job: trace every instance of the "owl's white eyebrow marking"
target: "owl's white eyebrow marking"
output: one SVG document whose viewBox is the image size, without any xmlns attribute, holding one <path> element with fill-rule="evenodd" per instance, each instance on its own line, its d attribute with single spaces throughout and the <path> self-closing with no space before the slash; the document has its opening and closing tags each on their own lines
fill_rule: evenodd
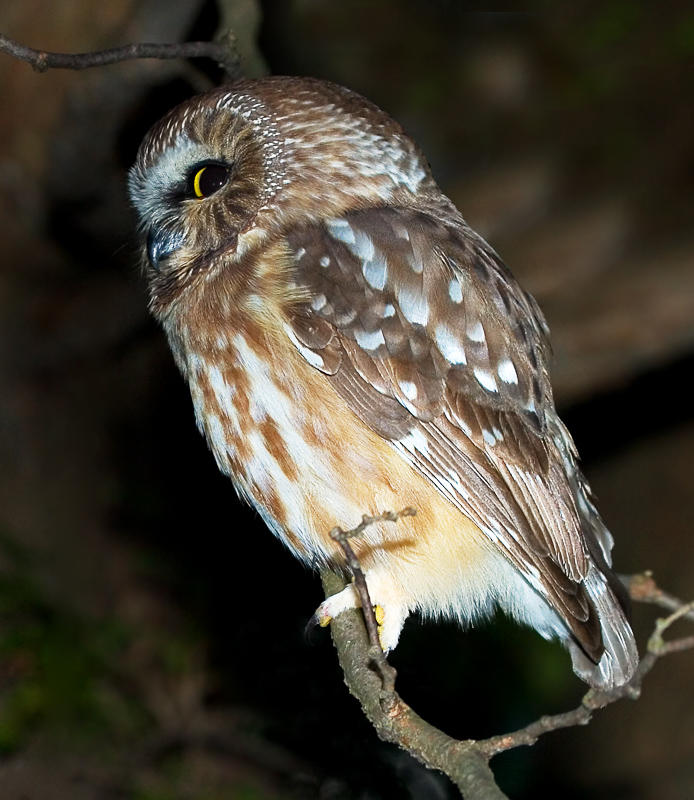
<svg viewBox="0 0 694 800">
<path fill-rule="evenodd" d="M 448 290 L 449 296 L 452 301 L 457 304 L 461 303 L 463 298 L 462 289 L 460 282 L 455 277 L 449 281 Z"/>
<path fill-rule="evenodd" d="M 354 232 L 350 224 L 346 220 L 339 218 L 326 220 L 326 225 L 331 235 L 334 238 L 347 244 L 354 244 L 356 240 Z"/>
<path fill-rule="evenodd" d="M 387 278 L 387 264 L 385 260 L 381 258 L 376 258 L 378 259 L 365 261 L 362 265 L 362 270 L 364 277 L 369 285 L 373 288 L 381 291 L 385 286 Z"/>
<path fill-rule="evenodd" d="M 508 384 L 518 384 L 518 378 L 516 370 L 513 363 L 510 359 L 503 359 L 499 364 L 497 368 L 497 373 L 502 381 Z"/>
<path fill-rule="evenodd" d="M 473 369 L 473 373 L 476 379 L 481 386 L 491 392 L 497 392 L 497 386 L 493 377 L 490 373 L 483 369 L 477 367 Z"/>
<path fill-rule="evenodd" d="M 466 330 L 466 333 L 469 339 L 473 341 L 480 342 L 485 342 L 485 336 L 484 329 L 480 321 L 478 321 L 472 325 L 469 325 Z"/>
<path fill-rule="evenodd" d="M 397 291 L 397 299 L 404 317 L 412 324 L 417 324 L 426 325 L 429 314 L 429 310 L 427 301 L 421 291 L 413 290 L 406 286 L 400 286 Z"/>
<path fill-rule="evenodd" d="M 375 350 L 381 345 L 385 345 L 385 340 L 382 331 L 378 329 L 372 332 L 367 332 L 359 329 L 354 332 L 355 339 L 359 345 L 361 347 L 367 350 Z"/>
<path fill-rule="evenodd" d="M 448 325 L 441 323 L 436 326 L 435 333 L 435 337 L 437 345 L 442 355 L 450 362 L 456 364 L 466 364 L 467 360 L 464 348 L 460 342 L 450 329 Z"/>
</svg>

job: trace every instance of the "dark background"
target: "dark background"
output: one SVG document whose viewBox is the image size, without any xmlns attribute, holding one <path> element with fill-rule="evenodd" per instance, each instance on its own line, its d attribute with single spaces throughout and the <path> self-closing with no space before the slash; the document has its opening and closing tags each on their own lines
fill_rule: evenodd
<svg viewBox="0 0 694 800">
<path fill-rule="evenodd" d="M 327 631 L 304 634 L 304 625 L 321 599 L 320 582 L 298 565 L 236 499 L 195 430 L 190 400 L 158 329 L 148 318 L 125 179 L 144 131 L 163 111 L 218 78 L 207 65 L 139 61 L 81 73 L 52 71 L 42 75 L 2 55 L 0 62 L 0 715 L 0 797 L 9 800 L 108 798 L 179 800 L 287 798 L 455 798 L 451 784 L 377 739 L 344 687 Z M 221 23 L 235 26 L 249 71 L 314 75 L 344 83 L 387 109 L 419 141 L 442 187 L 542 304 L 553 332 L 556 400 L 576 439 L 602 512 L 616 537 L 615 564 L 622 573 L 653 569 L 660 585 L 681 596 L 693 596 L 691 525 L 694 510 L 692 376 L 694 365 L 694 116 L 691 112 L 694 14 L 686 3 L 539 4 L 535 13 L 479 13 L 456 1 L 207 1 L 113 0 L 107 5 L 86 0 L 26 1 L 0 9 L 0 30 L 28 45 L 62 51 L 92 50 L 132 41 L 176 41 L 211 37 Z M 690 653 L 668 657 L 647 679 L 641 700 L 610 707 L 585 728 L 560 732 L 491 762 L 503 789 L 516 799 L 539 796 L 681 800 L 694 796 L 694 659 Z M 470 632 L 410 620 L 394 656 L 400 693 L 425 718 L 461 739 L 499 733 L 576 704 L 583 690 L 562 649 L 502 620 Z M 633 610 L 641 646 L 656 614 L 642 605 Z"/>
</svg>

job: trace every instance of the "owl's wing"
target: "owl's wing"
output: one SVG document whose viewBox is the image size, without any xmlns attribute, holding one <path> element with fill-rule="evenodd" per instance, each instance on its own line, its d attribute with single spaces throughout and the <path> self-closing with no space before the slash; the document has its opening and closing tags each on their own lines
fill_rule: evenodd
<svg viewBox="0 0 694 800">
<path fill-rule="evenodd" d="M 533 299 L 524 293 L 488 245 L 467 227 L 443 225 L 428 215 L 410 210 L 379 208 L 353 212 L 343 217 L 293 230 L 287 239 L 294 258 L 296 283 L 309 290 L 310 300 L 291 319 L 290 337 L 307 360 L 328 377 L 359 418 L 396 447 L 403 457 L 485 533 L 565 621 L 587 655 L 597 663 L 603 650 L 599 621 L 582 583 L 589 569 L 588 547 L 608 562 L 610 541 L 598 541 L 582 524 L 566 466 L 575 467 L 573 446 L 554 410 L 546 364 L 549 347 L 545 322 Z"/>
</svg>

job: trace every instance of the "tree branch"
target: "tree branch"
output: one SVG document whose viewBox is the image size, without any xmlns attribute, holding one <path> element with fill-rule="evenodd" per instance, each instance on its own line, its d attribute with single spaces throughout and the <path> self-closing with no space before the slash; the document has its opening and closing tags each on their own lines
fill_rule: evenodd
<svg viewBox="0 0 694 800">
<path fill-rule="evenodd" d="M 29 63 L 36 71 L 43 72 L 49 69 L 73 69 L 78 70 L 122 62 L 135 59 L 171 59 L 206 58 L 215 61 L 225 73 L 228 80 L 238 79 L 242 74 L 235 37 L 232 32 L 227 32 L 220 40 L 213 42 L 191 42 L 176 44 L 137 43 L 104 50 L 73 54 L 51 52 L 33 49 L 0 34 L 0 52 Z"/>
<path fill-rule="evenodd" d="M 655 605 L 670 611 L 679 611 L 685 604 L 681 600 L 658 587 L 650 570 L 630 576 L 620 575 L 620 578 L 627 588 L 632 600 Z M 683 614 L 684 618 L 694 621 L 694 611 L 690 610 Z"/>
<path fill-rule="evenodd" d="M 484 756 L 477 752 L 473 742 L 455 740 L 422 719 L 393 691 L 384 709 L 383 697 L 384 687 L 380 674 L 371 667 L 372 650 L 361 611 L 354 609 L 339 615 L 330 622 L 331 633 L 348 689 L 359 702 L 365 714 L 381 739 L 398 745 L 428 767 L 442 771 L 458 786 L 463 797 L 479 800 L 502 800 L 506 797 L 497 786 L 492 772 Z M 321 574 L 326 597 L 344 589 L 345 582 L 335 574 L 325 569 Z"/>
<path fill-rule="evenodd" d="M 360 525 L 348 532 L 336 527 L 330 535 L 342 548 L 363 608 L 346 612 L 331 621 L 331 633 L 349 691 L 360 703 L 365 714 L 382 740 L 397 744 L 427 766 L 442 771 L 453 781 L 467 800 L 501 800 L 505 797 L 496 783 L 488 762 L 494 755 L 521 746 L 531 745 L 548 732 L 589 723 L 595 711 L 623 698 L 638 699 L 643 679 L 659 658 L 668 654 L 694 648 L 694 635 L 666 642 L 662 635 L 679 619 L 694 619 L 694 603 L 685 603 L 660 589 L 649 572 L 624 578 L 633 601 L 657 604 L 673 612 L 667 618 L 657 620 L 645 653 L 631 681 L 623 686 L 608 691 L 588 690 L 577 708 L 560 714 L 545 716 L 516 731 L 482 740 L 456 740 L 435 728 L 416 714 L 395 691 L 396 672 L 389 664 L 380 646 L 377 622 L 363 571 L 349 541 L 375 522 L 394 521 L 414 511 L 406 509 L 397 513 L 388 512 L 374 517 L 364 516 Z M 325 570 L 321 575 L 326 597 L 341 591 L 345 584 L 335 573 Z"/>
</svg>

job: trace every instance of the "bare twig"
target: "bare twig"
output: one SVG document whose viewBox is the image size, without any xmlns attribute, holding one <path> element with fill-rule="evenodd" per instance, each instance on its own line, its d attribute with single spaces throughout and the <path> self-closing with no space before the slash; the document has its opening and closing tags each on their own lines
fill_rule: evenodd
<svg viewBox="0 0 694 800">
<path fill-rule="evenodd" d="M 656 585 L 652 571 L 648 570 L 628 577 L 621 574 L 620 578 L 627 588 L 632 600 L 655 605 L 670 611 L 677 611 L 685 604 L 680 599 L 666 592 Z M 684 613 L 684 617 L 694 621 L 694 611 L 690 610 Z"/>
<path fill-rule="evenodd" d="M 669 642 L 663 641 L 662 634 L 679 618 L 691 618 L 694 603 L 685 603 L 662 591 L 657 585 L 650 572 L 627 577 L 625 582 L 633 599 L 640 602 L 655 603 L 670 608 L 675 606 L 676 610 L 665 619 L 657 619 L 655 629 L 647 644 L 647 651 L 641 659 L 635 674 L 628 683 L 610 690 L 591 690 L 582 698 L 581 705 L 569 712 L 544 717 L 510 734 L 492 737 L 476 744 L 490 757 L 518 746 L 534 744 L 540 736 L 548 732 L 568 727 L 587 724 L 595 711 L 623 698 L 637 699 L 640 695 L 642 681 L 661 656 L 694 648 L 694 635 Z"/>
<path fill-rule="evenodd" d="M 665 642 L 662 635 L 673 623 L 680 619 L 689 617 L 694 609 L 694 602 L 681 605 L 666 618 L 657 620 L 655 629 L 648 642 L 648 651 L 658 657 L 666 653 L 671 652 L 680 651 L 688 648 L 688 642 L 694 641 L 694 637 L 688 637 L 670 642 Z"/>
<path fill-rule="evenodd" d="M 57 68 L 78 70 L 136 59 L 171 59 L 206 58 L 215 61 L 225 72 L 230 81 L 242 76 L 234 34 L 229 32 L 217 42 L 191 42 L 176 44 L 160 44 L 144 43 L 130 44 L 100 51 L 72 54 L 49 52 L 30 48 L 0 34 L 0 52 L 26 62 L 39 72 Z"/>
<path fill-rule="evenodd" d="M 331 538 L 339 544 L 344 552 L 347 564 L 354 578 L 354 582 L 359 596 L 370 643 L 369 657 L 375 663 L 382 680 L 384 694 L 383 702 L 386 706 L 393 702 L 394 685 L 397 672 L 388 662 L 382 649 L 378 631 L 378 624 L 373 606 L 370 597 L 366 580 L 359 561 L 348 539 L 359 536 L 370 526 L 376 523 L 385 521 L 396 522 L 402 517 L 415 515 L 416 511 L 409 507 L 397 512 L 388 511 L 374 516 L 364 515 L 360 524 L 351 530 L 345 531 L 339 527 L 333 528 L 330 532 Z"/>
</svg>

